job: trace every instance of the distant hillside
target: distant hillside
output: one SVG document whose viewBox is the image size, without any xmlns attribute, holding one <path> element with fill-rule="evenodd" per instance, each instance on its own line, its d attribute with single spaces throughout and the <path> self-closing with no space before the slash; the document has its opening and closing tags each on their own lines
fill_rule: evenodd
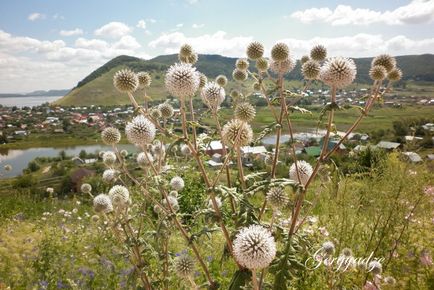
<svg viewBox="0 0 434 290">
<path fill-rule="evenodd" d="M 28 93 L 23 94 L 9 93 L 0 94 L 0 98 L 15 97 L 27 97 L 46 96 L 64 96 L 70 92 L 72 90 L 68 89 L 66 90 L 47 90 L 49 91 L 40 90 Z"/>
<path fill-rule="evenodd" d="M 177 55 L 163 55 L 149 60 L 145 60 L 134 57 L 122 55 L 111 60 L 90 74 L 81 81 L 64 97 L 55 103 L 63 105 L 124 104 L 129 102 L 127 96 L 118 92 L 112 85 L 112 79 L 115 72 L 123 68 L 127 67 L 135 71 L 148 71 L 152 77 L 152 86 L 147 90 L 147 94 L 154 99 L 161 99 L 167 97 L 167 93 L 164 88 L 164 73 L 170 65 L 177 61 Z M 423 55 L 418 55 L 400 56 L 396 57 L 399 66 L 404 72 L 404 81 L 410 80 L 415 81 L 434 82 L 434 55 L 428 54 Z M 200 55 L 199 60 L 196 66 L 198 70 L 211 78 L 213 78 L 220 74 L 224 74 L 231 80 L 231 75 L 236 59 L 217 55 Z M 358 58 L 353 60 L 355 60 L 358 70 L 356 82 L 360 84 L 366 84 L 371 83 L 368 74 L 372 58 Z M 300 63 L 298 60 L 296 67 L 287 77 L 288 80 L 302 80 Z M 141 92 L 136 92 L 135 95 L 140 98 Z M 230 83 L 229 88 L 235 85 Z"/>
</svg>

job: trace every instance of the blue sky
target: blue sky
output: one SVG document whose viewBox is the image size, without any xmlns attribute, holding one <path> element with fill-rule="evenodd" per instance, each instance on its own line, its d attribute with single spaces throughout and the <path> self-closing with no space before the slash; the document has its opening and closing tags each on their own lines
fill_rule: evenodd
<svg viewBox="0 0 434 290">
<path fill-rule="evenodd" d="M 202 0 L 116 1 L 77 0 L 73 1 L 45 0 L 0 1 L 0 74 L 0 92 L 23 92 L 40 89 L 51 89 L 70 88 L 92 71 L 117 55 L 126 54 L 146 58 L 151 58 L 158 55 L 176 52 L 181 43 L 190 42 L 199 53 L 215 53 L 233 57 L 243 56 L 246 45 L 253 40 L 261 41 L 269 49 L 276 41 L 285 41 L 290 47 L 295 58 L 307 53 L 312 44 L 323 43 L 329 50 L 330 55 L 343 55 L 353 57 L 371 56 L 385 52 L 396 55 L 434 53 L 434 0 L 348 1 L 291 1 L 287 0 L 267 1 L 221 1 Z"/>
</svg>

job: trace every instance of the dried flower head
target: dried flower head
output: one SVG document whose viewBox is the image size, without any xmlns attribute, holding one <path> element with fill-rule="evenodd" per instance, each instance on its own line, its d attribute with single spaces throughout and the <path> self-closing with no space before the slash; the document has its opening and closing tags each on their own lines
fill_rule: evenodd
<svg viewBox="0 0 434 290">
<path fill-rule="evenodd" d="M 178 97 L 182 99 L 188 97 L 193 96 L 197 90 L 199 86 L 200 80 L 200 76 L 194 67 L 187 63 L 176 63 L 170 67 L 166 73 L 165 82 L 166 89 L 174 96 Z"/>
<path fill-rule="evenodd" d="M 248 58 L 252 60 L 254 60 L 258 59 L 262 57 L 264 53 L 264 46 L 260 43 L 256 41 L 253 41 L 255 42 L 251 42 L 247 47 L 246 52 Z"/>
<path fill-rule="evenodd" d="M 261 58 L 263 57 L 256 59 L 256 67 L 259 72 L 266 72 L 268 70 L 269 66 L 269 61 L 265 58 Z"/>
<path fill-rule="evenodd" d="M 381 274 L 382 270 L 382 267 L 381 263 L 376 260 L 372 261 L 368 264 L 368 271 L 373 273 L 375 275 Z"/>
<path fill-rule="evenodd" d="M 236 69 L 235 69 L 232 74 L 234 80 L 237 81 L 241 82 L 245 81 L 248 77 L 248 76 L 247 72 L 242 70 Z"/>
<path fill-rule="evenodd" d="M 133 92 L 137 89 L 139 84 L 139 80 L 137 74 L 132 71 L 128 69 L 124 69 L 115 73 L 113 80 L 114 87 L 119 91 L 122 92 L 129 92 L 129 93 Z"/>
<path fill-rule="evenodd" d="M 128 190 L 125 186 L 119 185 L 114 185 L 109 191 L 108 195 L 110 198 L 112 202 L 113 206 L 117 207 L 118 206 L 124 206 L 128 204 L 130 195 Z"/>
<path fill-rule="evenodd" d="M 241 58 L 236 61 L 236 68 L 240 70 L 243 70 L 244 71 L 248 69 L 249 65 L 249 63 L 247 59 Z"/>
<path fill-rule="evenodd" d="M 102 158 L 104 163 L 109 166 L 113 165 L 116 162 L 117 158 L 117 157 L 115 153 L 111 151 L 107 151 L 103 153 L 103 158 Z"/>
<path fill-rule="evenodd" d="M 279 187 L 273 187 L 271 188 L 270 188 L 266 195 L 267 200 L 271 207 L 276 210 L 279 209 L 283 208 L 288 204 L 289 200 L 289 198 L 287 194 L 284 189 L 285 188 Z"/>
<path fill-rule="evenodd" d="M 215 200 L 218 208 L 220 209 L 222 205 L 222 202 L 220 197 L 215 197 Z M 211 199 L 208 199 L 207 207 L 212 210 L 214 209 L 213 203 Z"/>
<path fill-rule="evenodd" d="M 343 250 L 342 248 L 341 255 L 345 257 L 349 257 L 353 256 L 353 253 L 351 249 L 349 248 L 344 248 Z"/>
<path fill-rule="evenodd" d="M 129 152 L 125 149 L 124 149 L 120 151 L 120 155 L 125 158 L 129 155 Z"/>
<path fill-rule="evenodd" d="M 240 95 L 239 91 L 237 90 L 232 90 L 230 94 L 231 97 L 235 99 L 239 97 Z"/>
<path fill-rule="evenodd" d="M 223 102 L 225 98 L 225 91 L 223 87 L 214 82 L 210 82 L 205 85 L 201 91 L 201 97 L 203 101 L 210 109 L 214 111 L 218 109 Z"/>
<path fill-rule="evenodd" d="M 182 144 L 181 147 L 181 154 L 185 156 L 187 156 L 191 155 L 192 152 L 191 151 L 188 145 L 186 144 Z"/>
<path fill-rule="evenodd" d="M 241 229 L 233 242 L 235 259 L 243 266 L 249 269 L 254 270 L 266 268 L 271 263 L 275 256 L 276 252 L 276 245 L 273 237 L 269 231 L 260 225 L 251 225 L 251 226 Z"/>
<path fill-rule="evenodd" d="M 320 78 L 323 82 L 331 87 L 335 87 L 338 89 L 342 88 L 350 84 L 354 81 L 356 74 L 356 66 L 353 60 L 348 58 L 342 57 L 335 57 L 327 60 L 321 68 L 320 73 Z"/>
<path fill-rule="evenodd" d="M 174 261 L 174 267 L 177 275 L 183 278 L 188 277 L 193 275 L 195 267 L 195 262 L 193 258 L 186 254 L 182 254 L 178 256 L 177 256 Z"/>
<path fill-rule="evenodd" d="M 196 53 L 192 53 L 190 56 L 186 57 L 184 57 L 180 55 L 179 56 L 178 58 L 180 62 L 185 63 L 192 64 L 192 65 L 196 63 L 198 60 L 198 54 Z"/>
<path fill-rule="evenodd" d="M 121 135 L 120 131 L 116 128 L 112 127 L 107 127 L 102 131 L 101 136 L 103 142 L 108 145 L 113 145 L 119 143 L 120 139 L 121 139 Z"/>
<path fill-rule="evenodd" d="M 295 62 L 293 59 L 289 58 L 283 61 L 276 61 L 272 60 L 270 64 L 270 69 L 275 73 L 281 75 L 285 74 L 293 70 L 295 66 Z"/>
<path fill-rule="evenodd" d="M 226 124 L 225 124 L 222 130 L 222 133 L 225 144 L 229 145 L 238 146 L 246 146 L 252 141 L 253 137 L 253 133 L 252 129 L 250 125 L 238 119 L 233 119 Z"/>
<path fill-rule="evenodd" d="M 155 138 L 156 130 L 155 125 L 145 117 L 142 114 L 133 118 L 131 122 L 128 122 L 125 128 L 127 138 L 132 144 L 139 145 L 144 145 L 151 142 Z"/>
<path fill-rule="evenodd" d="M 108 183 L 112 182 L 116 180 L 119 173 L 117 170 L 112 169 L 108 169 L 104 171 L 102 177 L 103 180 Z"/>
<path fill-rule="evenodd" d="M 100 213 L 100 212 L 104 213 L 108 213 L 112 211 L 113 211 L 113 206 L 111 200 L 109 196 L 105 194 L 100 194 L 96 196 L 93 201 L 93 207 L 95 211 L 95 212 Z"/>
<path fill-rule="evenodd" d="M 150 117 L 155 120 L 157 120 L 161 118 L 162 116 L 162 114 L 159 108 L 158 107 L 154 107 L 149 110 Z"/>
<path fill-rule="evenodd" d="M 207 82 L 208 80 L 205 74 L 201 73 L 200 72 L 200 77 L 199 77 L 200 79 L 199 88 L 203 88 Z"/>
<path fill-rule="evenodd" d="M 390 276 L 384 278 L 384 282 L 388 285 L 395 285 L 396 283 L 396 279 Z"/>
<path fill-rule="evenodd" d="M 387 74 L 387 72 L 384 66 L 379 65 L 375 65 L 370 68 L 369 75 L 372 80 L 376 81 L 380 81 L 385 79 Z"/>
<path fill-rule="evenodd" d="M 150 153 L 146 152 L 140 152 L 137 157 L 137 161 L 138 165 L 142 168 L 147 168 L 150 164 L 154 162 L 154 158 L 153 157 Z"/>
<path fill-rule="evenodd" d="M 92 186 L 91 185 L 87 183 L 83 183 L 80 188 L 81 192 L 87 194 L 91 193 L 92 189 Z"/>
<path fill-rule="evenodd" d="M 320 62 L 326 59 L 327 55 L 327 51 L 325 47 L 322 45 L 316 45 L 311 49 L 310 56 L 313 60 Z"/>
<path fill-rule="evenodd" d="M 165 102 L 161 104 L 158 107 L 160 111 L 162 116 L 164 119 L 168 119 L 172 117 L 174 114 L 174 109 L 172 105 L 169 103 Z"/>
<path fill-rule="evenodd" d="M 284 43 L 277 43 L 272 47 L 271 52 L 271 57 L 273 61 L 284 61 L 288 59 L 289 57 L 289 46 Z"/>
<path fill-rule="evenodd" d="M 308 80 L 314 80 L 318 78 L 320 71 L 320 65 L 317 61 L 313 60 L 309 60 L 305 62 L 304 62 L 302 66 L 302 73 L 305 79 Z"/>
<path fill-rule="evenodd" d="M 174 190 L 173 190 L 169 192 L 169 196 L 171 196 L 177 198 L 178 196 L 178 192 Z"/>
<path fill-rule="evenodd" d="M 178 211 L 179 210 L 179 206 L 177 198 L 173 196 L 169 195 L 168 197 L 167 195 L 167 199 L 165 198 L 160 202 L 168 209 L 169 209 L 168 202 L 166 201 L 169 201 L 170 206 L 174 211 Z"/>
<path fill-rule="evenodd" d="M 218 77 L 217 75 L 215 82 L 219 85 L 223 87 L 225 87 L 226 86 L 228 81 L 227 77 L 223 75 L 219 75 Z"/>
<path fill-rule="evenodd" d="M 182 190 L 183 189 L 185 184 L 184 185 L 184 180 L 180 177 L 178 176 L 176 176 L 172 178 L 170 182 L 170 185 L 172 189 L 178 191 L 178 192 Z"/>
<path fill-rule="evenodd" d="M 322 246 L 323 251 L 328 255 L 332 255 L 333 254 L 335 250 L 335 246 L 333 242 L 329 241 L 327 241 L 323 243 Z"/>
<path fill-rule="evenodd" d="M 179 55 L 183 57 L 187 57 L 191 56 L 194 52 L 192 46 L 188 44 L 183 44 L 180 48 Z"/>
<path fill-rule="evenodd" d="M 297 174 L 297 170 L 294 162 L 290 167 L 289 174 L 290 179 L 295 180 L 293 181 L 299 182 L 298 176 L 300 176 L 300 180 L 303 185 L 305 185 L 309 179 L 313 172 L 313 168 L 310 164 L 303 160 L 299 160 L 298 162 L 297 160 L 297 165 L 299 174 Z"/>
<path fill-rule="evenodd" d="M 396 66 L 396 59 L 390 55 L 386 54 L 382 54 L 380 55 L 379 55 L 372 60 L 371 66 L 381 65 L 382 66 L 389 72 Z"/>
<path fill-rule="evenodd" d="M 245 122 L 251 122 L 254 118 L 256 114 L 256 110 L 255 109 L 250 103 L 245 102 L 237 105 L 237 106 L 235 109 L 235 118 Z"/>
<path fill-rule="evenodd" d="M 398 68 L 393 68 L 387 75 L 387 79 L 392 82 L 396 82 L 400 80 L 402 77 L 402 71 Z"/>
<path fill-rule="evenodd" d="M 149 87 L 152 81 L 152 79 L 149 73 L 147 72 L 138 72 L 137 75 L 139 83 L 139 87 L 144 88 Z"/>
<path fill-rule="evenodd" d="M 308 55 L 304 55 L 300 60 L 300 61 L 302 65 L 311 59 L 310 58 Z"/>
</svg>

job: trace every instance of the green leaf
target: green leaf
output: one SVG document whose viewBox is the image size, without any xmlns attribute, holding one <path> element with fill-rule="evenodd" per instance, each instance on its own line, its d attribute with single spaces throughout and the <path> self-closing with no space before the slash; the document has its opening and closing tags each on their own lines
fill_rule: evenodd
<svg viewBox="0 0 434 290">
<path fill-rule="evenodd" d="M 288 106 L 288 109 L 292 111 L 297 111 L 301 113 L 302 114 L 311 114 L 312 116 L 312 112 L 306 109 L 296 106 Z"/>
<path fill-rule="evenodd" d="M 235 272 L 230 283 L 228 290 L 238 290 L 243 289 L 242 287 L 246 285 L 251 278 L 251 272 L 247 270 L 239 270 Z"/>
</svg>

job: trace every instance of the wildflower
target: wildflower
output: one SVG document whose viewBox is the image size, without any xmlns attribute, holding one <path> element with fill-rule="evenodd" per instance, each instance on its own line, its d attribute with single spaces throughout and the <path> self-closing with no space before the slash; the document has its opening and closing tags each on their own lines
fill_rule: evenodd
<svg viewBox="0 0 434 290">
<path fill-rule="evenodd" d="M 292 60 L 294 59 L 289 58 L 282 61 L 276 61 L 272 60 L 270 64 L 270 69 L 275 73 L 281 75 L 283 75 L 293 70 L 295 66 L 295 61 Z"/>
<path fill-rule="evenodd" d="M 250 122 L 254 119 L 256 112 L 255 108 L 250 104 L 246 102 L 236 105 L 238 106 L 235 109 L 235 117 L 240 120 L 246 122 Z"/>
<path fill-rule="evenodd" d="M 384 278 L 384 282 L 388 285 L 395 285 L 396 283 L 396 279 L 390 276 Z"/>
<path fill-rule="evenodd" d="M 262 57 L 264 53 L 264 46 L 260 43 L 256 41 L 253 42 L 252 42 L 247 46 L 246 53 L 248 58 L 252 60 L 256 60 Z"/>
<path fill-rule="evenodd" d="M 184 188 L 184 181 L 181 177 L 177 176 L 176 176 L 172 178 L 170 182 L 170 186 L 171 186 L 173 190 L 180 191 Z"/>
<path fill-rule="evenodd" d="M 335 250 L 335 246 L 333 242 L 329 241 L 327 241 L 323 243 L 322 246 L 323 251 L 328 255 L 332 255 L 333 254 Z"/>
<path fill-rule="evenodd" d="M 273 187 L 271 188 L 270 188 L 266 195 L 267 200 L 271 207 L 276 210 L 284 207 L 288 204 L 289 200 L 289 199 L 283 187 Z"/>
<path fill-rule="evenodd" d="M 396 65 L 396 59 L 393 57 L 387 54 L 381 54 L 373 59 L 371 65 L 372 66 L 380 65 L 384 67 L 387 71 L 388 72 L 392 71 L 393 67 L 394 69 Z"/>
<path fill-rule="evenodd" d="M 174 190 L 173 190 L 169 192 L 169 196 L 171 196 L 177 198 L 178 196 L 178 192 Z"/>
<path fill-rule="evenodd" d="M 256 59 L 256 67 L 259 72 L 266 72 L 268 70 L 269 66 L 269 61 L 265 58 L 261 58 L 263 57 Z"/>
<path fill-rule="evenodd" d="M 384 66 L 380 65 L 374 65 L 376 66 L 372 66 L 369 72 L 369 75 L 372 80 L 376 81 L 380 81 L 386 78 L 387 72 Z"/>
<path fill-rule="evenodd" d="M 98 212 L 108 213 L 112 211 L 113 209 L 112 201 L 111 200 L 109 196 L 105 194 L 100 194 L 96 196 L 93 201 L 93 205 L 95 212 L 100 213 Z"/>
<path fill-rule="evenodd" d="M 168 195 L 170 196 L 167 196 L 167 200 L 165 197 L 161 202 L 162 204 L 169 209 L 168 203 L 169 203 L 171 208 L 175 211 L 177 211 L 179 210 L 179 206 L 178 199 L 176 197 L 172 196 Z"/>
<path fill-rule="evenodd" d="M 380 274 L 382 271 L 382 267 L 381 263 L 375 260 L 373 261 L 371 261 L 368 265 L 368 271 L 371 272 L 376 275 Z"/>
<path fill-rule="evenodd" d="M 205 74 L 201 73 L 200 74 L 200 78 L 199 76 L 200 81 L 199 84 L 199 88 L 203 88 L 208 81 L 208 80 Z"/>
<path fill-rule="evenodd" d="M 131 93 L 135 91 L 138 87 L 139 83 L 139 79 L 135 73 L 128 69 L 124 69 L 115 73 L 113 80 L 113 83 L 116 89 L 121 92 L 126 92 Z"/>
<path fill-rule="evenodd" d="M 235 66 L 236 64 L 236 68 L 240 70 L 245 71 L 248 69 L 249 65 L 249 63 L 247 59 L 244 59 L 242 58 L 237 60 Z"/>
<path fill-rule="evenodd" d="M 236 146 L 246 146 L 252 141 L 253 137 L 253 133 L 252 129 L 250 125 L 237 119 L 234 119 L 230 121 L 223 127 L 222 132 L 223 138 L 226 144 L 230 144 Z"/>
<path fill-rule="evenodd" d="M 183 63 L 176 63 L 169 68 L 166 74 L 165 81 L 166 88 L 169 92 L 171 94 L 182 99 L 186 97 L 193 96 L 197 90 L 199 86 L 200 80 L 199 74 L 194 67 L 191 66 L 191 64 Z"/>
<path fill-rule="evenodd" d="M 158 107 L 160 111 L 162 116 L 164 119 L 168 119 L 172 117 L 174 114 L 174 109 L 172 105 L 166 102 L 161 104 Z"/>
<path fill-rule="evenodd" d="M 313 80 L 318 78 L 320 71 L 320 66 L 318 62 L 314 60 L 309 60 L 305 62 L 304 62 L 302 66 L 302 73 L 305 79 L 308 80 Z"/>
<path fill-rule="evenodd" d="M 225 98 L 225 92 L 224 88 L 218 85 L 217 83 L 213 82 L 209 82 L 202 88 L 201 93 L 201 97 L 203 101 L 211 110 L 216 111 L 220 106 L 223 102 Z"/>
<path fill-rule="evenodd" d="M 149 87 L 152 81 L 150 74 L 147 72 L 139 72 L 137 75 L 139 83 L 139 87 L 143 88 L 148 87 Z"/>
<path fill-rule="evenodd" d="M 343 250 L 342 248 L 341 254 L 342 256 L 349 257 L 353 256 L 352 250 L 349 248 L 344 248 Z"/>
<path fill-rule="evenodd" d="M 356 74 L 356 66 L 353 60 L 348 58 L 342 57 L 333 57 L 335 58 L 328 59 L 321 68 L 320 73 L 320 78 L 323 82 L 331 87 L 335 87 L 339 89 L 344 87 L 350 84 L 354 81 Z"/>
<path fill-rule="evenodd" d="M 217 75 L 215 82 L 222 87 L 226 86 L 228 81 L 227 77 L 223 75 L 219 75 L 218 77 Z"/>
<path fill-rule="evenodd" d="M 150 153 L 146 152 L 140 152 L 137 157 L 137 161 L 138 165 L 142 168 L 146 168 L 155 161 L 154 160 L 153 156 Z"/>
<path fill-rule="evenodd" d="M 236 81 L 241 82 L 245 81 L 248 77 L 248 76 L 247 72 L 242 70 L 236 69 L 235 69 L 232 74 L 233 79 Z"/>
<path fill-rule="evenodd" d="M 149 113 L 152 119 L 158 120 L 159 119 L 162 117 L 162 114 L 159 108 L 158 107 L 154 107 L 149 110 Z"/>
<path fill-rule="evenodd" d="M 110 198 L 114 206 L 125 206 L 129 201 L 129 192 L 127 188 L 121 185 L 114 185 L 109 191 L 108 195 Z"/>
<path fill-rule="evenodd" d="M 191 155 L 191 151 L 188 145 L 184 144 L 182 144 L 181 147 L 181 154 L 185 156 L 187 156 Z"/>
<path fill-rule="evenodd" d="M 215 197 L 215 200 L 218 208 L 220 209 L 222 205 L 222 202 L 220 197 Z M 211 199 L 210 200 L 209 198 L 208 203 L 207 205 L 209 209 L 213 210 L 214 208 L 213 203 Z"/>
<path fill-rule="evenodd" d="M 284 43 L 278 43 L 274 45 L 271 50 L 271 56 L 272 60 L 276 62 L 283 61 L 287 60 L 289 56 L 289 50 L 288 46 Z"/>
<path fill-rule="evenodd" d="M 103 157 L 103 162 L 107 165 L 109 166 L 114 164 L 116 162 L 117 158 L 116 154 L 115 153 L 111 151 L 106 151 L 108 152 L 104 152 Z"/>
<path fill-rule="evenodd" d="M 192 53 L 191 55 L 187 57 L 184 57 L 180 55 L 179 54 L 178 59 L 179 59 L 181 63 L 194 64 L 198 61 L 198 54 L 196 53 Z"/>
<path fill-rule="evenodd" d="M 402 77 L 402 71 L 398 68 L 393 68 L 392 70 L 388 72 L 387 77 L 388 80 L 392 82 L 394 82 L 399 81 Z"/>
<path fill-rule="evenodd" d="M 316 45 L 311 49 L 310 56 L 312 60 L 320 62 L 321 61 L 325 60 L 326 56 L 327 56 L 327 52 L 326 48 L 322 45 Z"/>
<path fill-rule="evenodd" d="M 234 241 L 234 255 L 237 261 L 243 266 L 251 270 L 264 269 L 271 263 L 275 256 L 276 252 L 276 245 L 273 237 L 269 231 L 260 225 L 253 225 L 244 228 L 243 227 L 237 235 Z"/>
<path fill-rule="evenodd" d="M 187 57 L 191 56 L 194 52 L 192 46 L 188 44 L 183 44 L 180 48 L 179 55 L 183 57 Z"/>
<path fill-rule="evenodd" d="M 132 143 L 136 145 L 144 145 L 149 143 L 155 138 L 156 130 L 155 125 L 145 117 L 141 115 L 135 117 L 132 121 L 127 123 L 125 130 L 126 131 L 127 139 Z"/>
<path fill-rule="evenodd" d="M 297 168 L 294 163 L 290 166 L 289 175 L 290 179 L 291 179 L 297 182 L 301 182 L 301 184 L 306 185 L 306 184 L 313 172 L 313 169 L 311 165 L 305 161 L 301 160 L 297 162 Z M 298 175 L 297 173 L 297 169 L 298 167 Z M 297 178 L 300 177 L 300 180 Z"/>
<path fill-rule="evenodd" d="M 305 56 L 302 56 L 300 60 L 301 64 L 302 65 L 311 59 L 309 57 L 308 55 L 303 55 Z"/>
<path fill-rule="evenodd" d="M 103 180 L 108 183 L 112 182 L 116 179 L 119 172 L 116 170 L 112 169 L 108 169 L 104 171 L 102 177 Z"/>
<path fill-rule="evenodd" d="M 54 189 L 50 187 L 47 187 L 46 190 L 47 193 L 52 194 L 54 193 Z"/>
<path fill-rule="evenodd" d="M 88 194 L 92 191 L 92 187 L 91 185 L 87 183 L 84 183 L 80 186 L 82 187 L 80 188 L 82 193 Z"/>
<path fill-rule="evenodd" d="M 112 127 L 108 127 L 104 129 L 101 134 L 102 140 L 105 144 L 109 145 L 113 145 L 119 143 L 120 139 L 121 139 L 121 135 L 120 131 L 116 128 Z"/>
<path fill-rule="evenodd" d="M 181 277 L 188 277 L 193 275 L 195 267 L 195 263 L 192 257 L 191 257 L 187 254 L 183 254 L 178 256 L 177 256 L 174 261 L 174 267 L 177 275 Z"/>
</svg>

